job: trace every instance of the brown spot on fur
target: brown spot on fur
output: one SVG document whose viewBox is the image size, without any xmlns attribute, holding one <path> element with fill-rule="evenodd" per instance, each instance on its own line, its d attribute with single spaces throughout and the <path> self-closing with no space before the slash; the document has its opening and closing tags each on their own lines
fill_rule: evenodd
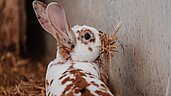
<svg viewBox="0 0 171 96">
<path fill-rule="evenodd" d="M 94 66 L 92 67 L 98 72 L 97 68 Z"/>
<path fill-rule="evenodd" d="M 89 85 L 83 77 L 77 77 L 74 83 L 75 86 L 80 88 L 82 88 L 80 89 L 85 88 L 90 85 L 90 83 Z"/>
<path fill-rule="evenodd" d="M 77 34 L 78 33 L 81 31 L 77 30 Z"/>
<path fill-rule="evenodd" d="M 73 92 L 72 91 L 67 94 L 64 96 L 74 96 Z"/>
<path fill-rule="evenodd" d="M 95 78 L 96 76 L 88 72 L 84 72 L 91 78 Z"/>
<path fill-rule="evenodd" d="M 66 62 L 62 61 L 58 61 L 60 62 L 57 62 L 57 64 L 64 64 Z"/>
<path fill-rule="evenodd" d="M 107 91 L 107 89 L 105 89 L 103 88 L 103 89 L 100 90 Z"/>
<path fill-rule="evenodd" d="M 80 40 L 79 36 L 77 39 Z"/>
<path fill-rule="evenodd" d="M 41 19 L 42 18 L 38 15 L 37 14 L 37 19 Z"/>
<path fill-rule="evenodd" d="M 91 74 L 90 77 L 90 78 L 94 78 Z"/>
<path fill-rule="evenodd" d="M 69 71 L 71 75 L 72 74 L 75 76 L 86 76 L 85 73 L 81 72 L 83 70 L 79 69 L 74 70 Z"/>
<path fill-rule="evenodd" d="M 93 81 L 91 81 L 91 85 L 92 84 L 95 86 L 99 87 L 100 86 Z"/>
<path fill-rule="evenodd" d="M 103 91 L 96 90 L 95 93 L 96 93 L 100 96 L 113 96 L 107 92 L 103 92 Z"/>
<path fill-rule="evenodd" d="M 45 85 L 48 86 L 49 86 L 49 84 L 48 80 L 45 80 Z"/>
<path fill-rule="evenodd" d="M 70 77 L 65 78 L 62 82 L 62 84 L 64 84 L 70 80 Z"/>
<path fill-rule="evenodd" d="M 92 51 L 94 50 L 90 47 L 88 47 L 89 52 L 90 51 Z"/>
<path fill-rule="evenodd" d="M 85 28 L 84 33 L 87 32 L 91 32 L 91 30 L 90 29 L 86 29 Z"/>
<path fill-rule="evenodd" d="M 87 62 L 85 63 L 89 62 L 86 60 L 81 62 Z"/>
<path fill-rule="evenodd" d="M 92 74 L 88 72 L 84 72 L 87 74 L 91 76 Z"/>
<path fill-rule="evenodd" d="M 93 96 L 90 92 L 90 91 L 86 89 L 82 89 L 81 91 L 80 89 L 81 95 L 82 96 Z"/>
<path fill-rule="evenodd" d="M 89 44 L 87 43 L 89 42 L 84 42 L 85 45 Z"/>
<path fill-rule="evenodd" d="M 65 74 L 69 71 L 66 71 L 61 74 Z"/>
<path fill-rule="evenodd" d="M 100 31 L 98 32 L 102 34 L 104 32 Z"/>
<path fill-rule="evenodd" d="M 73 64 L 77 64 L 74 62 L 70 63 Z"/>
<path fill-rule="evenodd" d="M 80 90 L 81 93 L 85 93 L 86 89 L 84 88 Z"/>
<path fill-rule="evenodd" d="M 53 65 L 52 63 L 50 66 L 50 69 Z"/>
<path fill-rule="evenodd" d="M 60 80 L 68 74 L 63 74 L 65 75 L 63 75 L 58 79 Z"/>
<path fill-rule="evenodd" d="M 69 84 L 69 86 L 68 84 L 62 93 L 62 96 L 65 96 L 65 92 L 69 90 L 70 90 L 73 85 L 74 84 Z"/>
<path fill-rule="evenodd" d="M 73 77 L 72 79 L 69 77 L 65 78 L 62 82 L 62 84 L 64 84 L 69 81 L 73 81 L 72 82 L 74 81 Z"/>
<path fill-rule="evenodd" d="M 79 88 L 75 89 L 75 94 L 77 94 L 81 91 L 78 89 Z"/>
<path fill-rule="evenodd" d="M 89 85 L 83 77 L 79 77 L 77 76 L 75 81 L 74 82 L 74 86 L 75 84 L 74 88 L 78 88 L 76 89 L 76 93 L 80 92 L 81 94 L 81 96 L 92 96 L 90 92 L 87 88 L 90 84 Z"/>
<path fill-rule="evenodd" d="M 74 68 L 72 64 L 69 68 L 72 68 L 70 69 Z"/>
<path fill-rule="evenodd" d="M 75 46 L 76 45 L 71 45 L 72 50 Z"/>
<path fill-rule="evenodd" d="M 70 51 L 73 49 L 63 47 L 59 47 L 59 52 L 64 59 L 65 57 L 65 60 L 67 60 L 71 59 Z"/>
<path fill-rule="evenodd" d="M 95 38 L 94 38 L 89 41 L 91 42 L 95 42 Z"/>
<path fill-rule="evenodd" d="M 104 84 L 100 84 L 102 87 L 107 88 Z"/>
<path fill-rule="evenodd" d="M 95 91 L 96 94 L 100 96 L 112 96 L 109 92 L 107 86 L 106 86 L 103 84 L 98 85 L 95 81 L 91 81 L 91 83 L 88 83 L 85 78 L 86 77 L 92 78 L 96 78 L 97 77 L 92 74 L 88 72 L 84 72 L 84 71 L 80 69 L 76 69 L 72 66 L 75 64 L 72 64 L 69 68 L 69 69 L 62 74 L 64 75 L 60 77 L 60 79 L 64 78 L 61 83 L 64 84 L 66 84 L 68 81 L 69 83 L 70 84 L 66 85 L 66 87 L 62 93 L 62 95 L 60 96 L 73 96 L 79 94 L 81 94 L 81 96 L 95 96 L 90 92 L 91 91 L 87 89 L 88 87 L 88 86 L 92 85 L 97 87 L 101 87 L 101 89 Z M 68 74 L 73 75 L 74 75 L 74 78 L 68 77 Z"/>
<path fill-rule="evenodd" d="M 53 78 L 50 82 L 50 84 L 51 86 L 54 80 Z"/>
<path fill-rule="evenodd" d="M 68 43 L 69 44 L 71 44 L 70 40 Z"/>
<path fill-rule="evenodd" d="M 59 65 L 56 63 L 55 64 L 51 64 L 50 67 L 50 68 L 55 65 Z"/>
<path fill-rule="evenodd" d="M 50 96 L 51 93 L 49 92 L 47 96 Z"/>
<path fill-rule="evenodd" d="M 65 95 L 66 91 L 70 90 L 69 91 L 71 92 L 69 92 L 72 96 L 74 91 L 75 93 L 76 94 L 81 93 L 81 96 L 93 96 L 87 88 L 90 84 L 87 84 L 89 83 L 85 80 L 86 79 L 82 77 L 87 75 L 86 74 L 85 72 L 84 72 L 80 69 L 76 69 L 70 68 L 72 69 L 68 69 L 68 71 L 69 73 L 74 75 L 75 78 L 72 80 L 72 84 L 68 85 L 64 90 L 62 93 L 62 96 L 68 96 L 66 93 Z M 64 82 L 62 83 L 65 83 L 70 80 L 70 78 L 66 78 Z"/>
</svg>

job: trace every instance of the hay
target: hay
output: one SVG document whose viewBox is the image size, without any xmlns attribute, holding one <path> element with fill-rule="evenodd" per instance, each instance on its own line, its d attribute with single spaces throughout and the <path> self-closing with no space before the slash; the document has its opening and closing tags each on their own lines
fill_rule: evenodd
<svg viewBox="0 0 171 96">
<path fill-rule="evenodd" d="M 0 92 L 0 96 L 37 96 L 45 96 L 44 80 L 45 72 L 45 65 L 42 64 L 37 62 L 34 62 L 28 59 L 22 59 L 18 56 L 14 55 L 13 53 L 7 52 L 0 56 Z"/>
<path fill-rule="evenodd" d="M 113 55 L 114 52 L 119 52 L 115 49 L 117 49 L 117 47 L 116 43 L 118 39 L 117 39 L 116 35 L 120 28 L 122 24 L 122 20 L 115 28 L 115 29 L 112 33 L 111 35 L 105 34 L 107 33 L 102 33 L 100 34 L 100 38 L 102 43 L 101 48 L 102 48 L 100 58 L 99 60 L 102 61 L 106 62 L 104 63 L 107 64 L 105 63 L 110 64 L 111 63 L 111 59 Z"/>
</svg>

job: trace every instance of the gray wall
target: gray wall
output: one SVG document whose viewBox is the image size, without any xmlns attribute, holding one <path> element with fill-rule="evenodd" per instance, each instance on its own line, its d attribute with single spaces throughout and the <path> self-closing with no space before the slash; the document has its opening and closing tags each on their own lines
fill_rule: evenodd
<svg viewBox="0 0 171 96">
<path fill-rule="evenodd" d="M 125 47 L 125 55 L 121 48 L 118 48 L 119 52 L 115 54 L 112 65 L 110 75 L 111 73 L 110 80 L 112 87 L 115 91 L 120 93 L 125 96 L 171 96 L 171 73 L 170 75 L 171 69 L 171 0 L 111 0 L 55 0 L 59 3 L 62 4 L 66 11 L 66 13 L 71 25 L 80 24 L 85 24 L 93 26 L 98 29 L 106 32 L 111 33 L 116 25 L 122 20 L 123 24 L 120 31 L 117 35 L 120 40 L 124 43 Z M 54 0 L 50 0 L 48 2 L 52 1 L 56 1 Z"/>
</svg>

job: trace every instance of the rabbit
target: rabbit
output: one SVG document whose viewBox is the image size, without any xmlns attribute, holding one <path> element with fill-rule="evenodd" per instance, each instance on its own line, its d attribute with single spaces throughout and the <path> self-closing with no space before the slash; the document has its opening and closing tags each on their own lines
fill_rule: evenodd
<svg viewBox="0 0 171 96">
<path fill-rule="evenodd" d="M 94 63 L 96 59 L 100 54 L 101 50 L 101 46 L 100 35 L 101 32 L 92 27 L 85 25 L 77 25 L 72 28 L 70 26 L 66 18 L 64 10 L 62 6 L 55 2 L 53 2 L 47 5 L 39 1 L 33 1 L 33 8 L 36 14 L 38 20 L 42 27 L 49 33 L 53 35 L 53 36 L 57 41 L 57 45 L 58 45 L 57 49 L 56 58 L 48 64 L 46 75 L 45 86 L 46 92 L 46 96 L 114 96 L 107 86 L 106 85 L 101 79 L 101 73 L 98 64 Z"/>
</svg>

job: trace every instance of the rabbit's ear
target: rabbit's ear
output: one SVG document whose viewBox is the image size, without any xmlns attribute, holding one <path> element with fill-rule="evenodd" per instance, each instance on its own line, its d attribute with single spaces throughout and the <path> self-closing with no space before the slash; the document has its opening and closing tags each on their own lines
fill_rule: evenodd
<svg viewBox="0 0 171 96">
<path fill-rule="evenodd" d="M 49 21 L 47 16 L 46 9 L 47 5 L 39 1 L 33 1 L 32 5 L 33 3 L 33 8 L 36 14 L 38 20 L 41 25 L 45 30 L 51 34 L 57 39 L 56 35 L 56 31 L 53 27 Z"/>
<path fill-rule="evenodd" d="M 46 9 L 49 21 L 53 27 L 54 27 L 57 32 L 56 34 L 58 35 L 59 43 L 60 44 L 64 46 L 65 47 L 70 48 L 72 49 L 76 44 L 76 38 L 74 33 L 71 29 L 66 19 L 65 13 L 63 7 L 58 4 L 54 2 L 50 3 L 47 7 L 47 9 Z"/>
</svg>

